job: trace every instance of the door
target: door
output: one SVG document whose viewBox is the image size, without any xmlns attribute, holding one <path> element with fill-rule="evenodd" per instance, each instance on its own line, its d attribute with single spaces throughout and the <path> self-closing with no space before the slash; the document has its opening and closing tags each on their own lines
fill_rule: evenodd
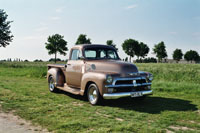
<svg viewBox="0 0 200 133">
<path fill-rule="evenodd" d="M 82 68 L 84 65 L 84 61 L 79 59 L 79 58 L 81 55 L 80 50 L 78 49 L 72 49 L 70 58 L 67 63 L 66 74 L 66 81 L 69 86 L 73 87 L 80 88 L 81 84 L 82 74 Z"/>
</svg>

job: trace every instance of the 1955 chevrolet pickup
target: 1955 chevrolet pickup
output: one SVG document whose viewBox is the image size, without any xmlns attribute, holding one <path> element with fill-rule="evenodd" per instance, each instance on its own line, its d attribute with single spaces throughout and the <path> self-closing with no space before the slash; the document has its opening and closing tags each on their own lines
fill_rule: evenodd
<svg viewBox="0 0 200 133">
<path fill-rule="evenodd" d="M 120 59 L 115 48 L 111 46 L 103 45 L 89 44 L 87 45 L 77 45 L 72 48 L 70 52 L 69 59 L 67 63 L 62 65 L 56 64 L 48 64 L 48 70 L 47 77 L 50 91 L 54 92 L 60 89 L 76 95 L 87 96 L 89 102 L 93 105 L 99 104 L 105 99 L 113 99 L 123 97 L 130 97 L 135 98 L 144 99 L 146 95 L 152 94 L 151 83 L 153 79 L 153 74 L 146 72 L 138 71 L 138 68 L 134 64 L 122 61 Z"/>
</svg>

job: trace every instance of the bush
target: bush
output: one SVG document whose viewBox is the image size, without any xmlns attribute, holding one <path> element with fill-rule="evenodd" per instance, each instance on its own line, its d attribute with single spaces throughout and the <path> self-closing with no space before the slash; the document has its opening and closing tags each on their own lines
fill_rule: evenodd
<svg viewBox="0 0 200 133">
<path fill-rule="evenodd" d="M 157 63 L 157 59 L 152 57 L 148 57 L 150 58 L 141 59 L 137 59 L 136 62 L 137 63 Z"/>
<path fill-rule="evenodd" d="M 55 58 L 51 58 L 50 60 L 49 58 L 49 62 L 55 62 Z M 59 58 L 57 58 L 56 61 L 61 61 L 61 59 Z"/>
<path fill-rule="evenodd" d="M 40 59 L 41 60 L 36 59 L 36 60 L 33 61 L 35 62 L 44 62 Z"/>
</svg>

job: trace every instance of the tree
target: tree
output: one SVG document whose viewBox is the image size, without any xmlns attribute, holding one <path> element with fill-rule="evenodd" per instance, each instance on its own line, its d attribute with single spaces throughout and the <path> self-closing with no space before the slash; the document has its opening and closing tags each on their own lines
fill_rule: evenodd
<svg viewBox="0 0 200 133">
<path fill-rule="evenodd" d="M 87 39 L 86 36 L 88 35 L 80 34 L 78 38 L 77 39 L 76 44 L 75 42 L 76 45 L 83 44 L 91 44 L 90 38 Z"/>
<path fill-rule="evenodd" d="M 163 41 L 154 46 L 153 51 L 154 51 L 154 55 L 155 53 L 157 58 L 158 58 L 158 62 L 161 62 L 163 58 L 167 57 L 167 53 L 165 45 Z"/>
<path fill-rule="evenodd" d="M 125 59 L 126 63 L 128 61 L 128 57 L 126 57 Z"/>
<path fill-rule="evenodd" d="M 192 61 L 190 62 L 195 61 L 196 62 L 200 60 L 200 58 L 198 52 L 191 50 L 189 51 L 187 51 L 184 56 L 184 59 L 188 61 Z"/>
<path fill-rule="evenodd" d="M 128 39 L 124 41 L 122 45 L 122 47 L 125 53 L 130 56 L 129 59 L 130 63 L 131 61 L 131 57 L 134 57 L 136 55 L 137 51 L 141 50 L 140 49 L 139 42 L 133 39 Z"/>
<path fill-rule="evenodd" d="M 147 45 L 142 42 L 139 43 L 140 48 L 139 55 L 137 55 L 143 58 L 146 56 L 148 55 L 146 54 L 148 54 L 150 49 L 149 48 Z"/>
<path fill-rule="evenodd" d="M 113 47 L 118 51 L 118 47 L 117 49 L 116 44 L 113 43 L 113 40 L 107 40 L 106 44 Z"/>
<path fill-rule="evenodd" d="M 173 59 L 176 60 L 177 64 L 178 62 L 179 61 L 182 59 L 183 55 L 182 50 L 180 49 L 175 49 L 173 53 Z"/>
<path fill-rule="evenodd" d="M 12 41 L 13 37 L 13 35 L 11 35 L 10 26 L 11 28 L 10 23 L 13 21 L 7 21 L 7 18 L 8 16 L 5 11 L 0 9 L 0 47 L 5 47 Z"/>
<path fill-rule="evenodd" d="M 48 50 L 48 54 L 51 55 L 51 54 L 55 54 L 55 62 L 56 64 L 57 53 L 60 53 L 62 55 L 66 55 L 66 52 L 64 51 L 68 51 L 67 44 L 67 43 L 63 38 L 65 37 L 58 34 L 54 34 L 56 35 L 49 36 L 47 41 L 49 42 L 45 43 L 46 45 L 46 49 Z"/>
</svg>

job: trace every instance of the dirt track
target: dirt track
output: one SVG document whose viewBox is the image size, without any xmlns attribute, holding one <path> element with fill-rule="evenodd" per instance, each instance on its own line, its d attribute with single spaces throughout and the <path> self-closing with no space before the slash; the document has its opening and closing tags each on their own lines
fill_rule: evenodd
<svg viewBox="0 0 200 133">
<path fill-rule="evenodd" d="M 11 113 L 3 113 L 0 108 L 0 133 L 41 133 L 45 132 L 45 133 L 48 131 L 46 130 L 45 130 L 40 127 L 36 127 L 31 125 L 31 123 L 22 119 L 17 116 L 16 116 Z"/>
</svg>

